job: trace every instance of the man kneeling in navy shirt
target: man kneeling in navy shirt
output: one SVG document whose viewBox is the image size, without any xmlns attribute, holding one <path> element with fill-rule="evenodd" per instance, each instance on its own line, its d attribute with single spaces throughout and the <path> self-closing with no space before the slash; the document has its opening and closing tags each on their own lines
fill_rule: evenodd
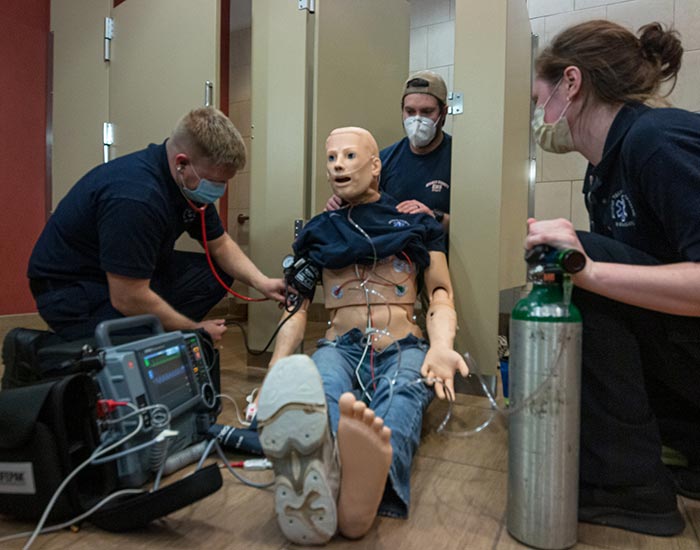
<svg viewBox="0 0 700 550">
<path fill-rule="evenodd" d="M 203 254 L 174 251 L 175 240 L 185 231 L 196 240 L 206 242 L 221 279 L 230 286 L 234 277 L 253 287 L 269 298 L 282 300 L 283 281 L 263 275 L 225 231 L 216 209 L 210 205 L 223 195 L 228 181 L 245 165 L 246 151 L 241 136 L 231 121 L 216 108 L 206 107 L 193 110 L 181 118 L 169 139 L 94 168 L 79 180 L 60 203 L 46 225 L 31 255 L 28 271 L 31 289 L 42 317 L 57 334 L 67 340 L 92 336 L 98 323 L 105 320 L 147 313 L 156 315 L 166 330 L 189 330 L 203 328 L 217 341 L 225 331 L 224 321 L 219 319 L 202 320 L 212 307 L 222 299 L 226 291 L 217 282 Z"/>
</svg>

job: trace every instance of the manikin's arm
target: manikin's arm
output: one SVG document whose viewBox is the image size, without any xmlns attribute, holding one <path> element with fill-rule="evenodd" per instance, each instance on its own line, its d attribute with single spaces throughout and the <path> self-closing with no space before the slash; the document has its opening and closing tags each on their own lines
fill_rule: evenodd
<svg viewBox="0 0 700 550">
<path fill-rule="evenodd" d="M 425 272 L 425 283 L 430 303 L 426 318 L 426 326 L 430 341 L 430 347 L 421 369 L 421 374 L 425 377 L 436 380 L 435 389 L 437 396 L 442 399 L 446 397 L 445 387 L 449 390 L 449 396 L 454 396 L 454 375 L 458 371 L 464 376 L 468 376 L 468 368 L 462 356 L 453 348 L 457 327 L 457 318 L 454 306 L 453 293 L 445 254 L 440 252 L 430 252 L 431 263 Z"/>
<path fill-rule="evenodd" d="M 294 353 L 301 343 L 303 339 L 307 322 L 307 311 L 309 307 L 310 301 L 305 299 L 299 310 L 284 324 L 276 336 L 274 350 L 269 365 L 270 368 L 280 359 Z M 285 311 L 280 320 L 281 322 L 288 318 L 291 314 Z"/>
</svg>

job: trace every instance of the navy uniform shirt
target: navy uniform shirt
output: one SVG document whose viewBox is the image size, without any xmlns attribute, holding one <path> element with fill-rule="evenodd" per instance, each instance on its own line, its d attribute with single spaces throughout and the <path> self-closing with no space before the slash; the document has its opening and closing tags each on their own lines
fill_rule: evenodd
<svg viewBox="0 0 700 550">
<path fill-rule="evenodd" d="M 425 155 L 417 155 L 411 151 L 409 141 L 406 137 L 381 151 L 380 156 L 382 167 L 379 187 L 381 191 L 390 195 L 400 202 L 407 200 L 417 200 L 432 209 L 437 209 L 446 213 L 450 213 L 450 191 L 451 157 L 452 139 L 450 135 L 443 133 L 443 139 L 441 143 L 436 149 Z"/>
<path fill-rule="evenodd" d="M 664 263 L 700 261 L 700 115 L 679 109 L 663 108 L 653 109 L 637 103 L 630 103 L 623 107 L 614 120 L 607 137 L 601 162 L 596 166 L 589 165 L 583 188 L 590 217 L 591 231 L 607 236 L 648 253 Z"/>
<path fill-rule="evenodd" d="M 148 279 L 171 254 L 176 240 L 185 230 L 195 239 L 201 240 L 201 216 L 190 207 L 170 173 L 164 142 L 116 159 L 93 169 L 80 179 L 59 204 L 43 231 L 30 257 L 28 272 L 29 278 L 71 281 L 85 280 L 106 281 L 106 272 L 133 278 Z M 212 240 L 224 234 L 221 221 L 214 207 L 209 205 L 205 212 L 207 239 Z"/>
<path fill-rule="evenodd" d="M 299 234 L 293 245 L 295 255 L 309 258 L 319 268 L 339 269 L 355 264 L 372 264 L 374 261 L 405 252 L 416 266 L 421 270 L 430 264 L 429 251 L 445 252 L 444 234 L 441 224 L 428 214 L 403 214 L 396 211 L 397 202 L 394 198 L 382 193 L 380 199 L 375 202 L 324 212 L 312 218 Z M 365 234 L 372 240 L 371 244 Z"/>
</svg>

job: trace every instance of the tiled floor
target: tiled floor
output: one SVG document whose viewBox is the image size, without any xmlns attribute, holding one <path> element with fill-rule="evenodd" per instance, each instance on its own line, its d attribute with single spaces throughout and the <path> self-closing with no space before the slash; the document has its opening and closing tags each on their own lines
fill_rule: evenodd
<svg viewBox="0 0 700 550">
<path fill-rule="evenodd" d="M 331 549 L 374 549 L 507 550 L 525 547 L 510 537 L 505 527 L 507 483 L 507 429 L 504 419 L 499 416 L 480 434 L 470 437 L 445 436 L 434 432 L 446 413 L 445 403 L 433 402 L 425 423 L 423 440 L 414 464 L 411 516 L 407 521 L 380 518 L 367 536 L 358 542 L 335 538 L 327 547 Z M 142 549 L 237 549 L 256 550 L 294 547 L 286 542 L 278 530 L 272 511 L 272 496 L 270 492 L 245 486 L 224 472 L 224 485 L 221 490 L 201 501 L 152 524 L 145 530 L 121 534 L 104 532 L 86 522 L 74 532 L 69 530 L 40 537 L 31 548 L 37 549 L 105 550 Z M 674 538 L 656 538 L 598 526 L 579 524 L 577 550 L 604 549 L 685 550 L 700 550 L 700 501 L 680 499 L 679 504 L 687 522 L 686 531 Z M 221 342 L 223 389 L 243 408 L 246 394 L 261 382 L 246 376 L 245 351 L 239 331 L 231 327 Z M 486 398 L 459 395 L 448 429 L 456 432 L 470 429 L 480 424 L 490 414 Z M 0 318 L 0 338 L 11 326 L 41 326 L 34 318 Z M 0 537 L 33 528 L 31 524 L 18 522 L 3 518 L 0 522 Z M 305 351 L 311 353 L 315 339 L 324 330 L 323 323 L 310 323 Z M 235 412 L 230 403 L 226 403 L 220 421 L 234 424 Z M 1 549 L 20 549 L 25 541 L 0 542 Z M 269 472 L 252 472 L 256 480 L 269 479 Z"/>
</svg>

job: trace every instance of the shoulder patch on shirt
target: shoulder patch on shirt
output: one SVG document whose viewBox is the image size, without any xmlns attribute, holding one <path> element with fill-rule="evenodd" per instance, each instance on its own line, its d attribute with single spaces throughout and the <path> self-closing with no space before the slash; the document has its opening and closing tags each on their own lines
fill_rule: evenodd
<svg viewBox="0 0 700 550">
<path fill-rule="evenodd" d="M 449 184 L 441 180 L 434 180 L 425 184 L 426 188 L 430 187 L 432 192 L 440 192 L 443 190 L 449 189 Z"/>
<path fill-rule="evenodd" d="M 616 227 L 628 227 L 636 225 L 636 212 L 630 198 L 621 190 L 614 193 L 611 198 L 610 205 L 612 218 Z"/>
</svg>

